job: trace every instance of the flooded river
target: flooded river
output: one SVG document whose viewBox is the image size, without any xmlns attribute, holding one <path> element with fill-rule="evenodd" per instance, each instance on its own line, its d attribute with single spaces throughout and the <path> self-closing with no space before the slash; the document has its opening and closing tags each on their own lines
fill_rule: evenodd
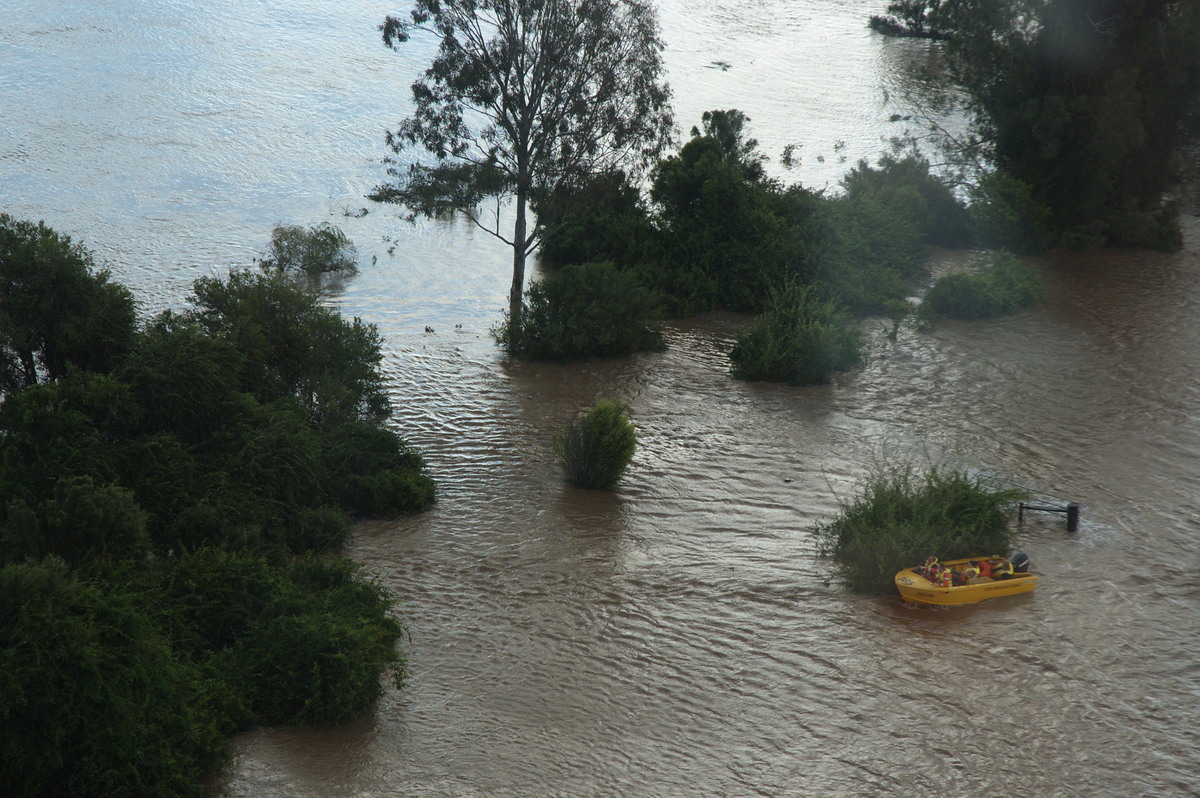
<svg viewBox="0 0 1200 798">
<path fill-rule="evenodd" d="M 0 42 L 0 210 L 46 223 L 81 240 L 154 310 L 183 303 L 192 279 L 252 262 L 276 223 L 338 223 L 358 245 L 364 268 L 329 300 L 383 332 L 398 428 L 424 452 L 441 489 L 438 507 L 419 517 L 359 526 L 348 551 L 400 595 L 412 673 L 405 691 L 387 693 L 373 716 L 330 729 L 263 728 L 238 737 L 225 789 L 229 796 L 889 796 L 893 795 L 1180 796 L 1200 794 L 1200 469 L 1200 208 L 1190 205 L 1182 253 L 1112 252 L 1042 257 L 1048 301 L 1004 321 L 902 330 L 894 343 L 873 320 L 869 362 L 826 387 L 798 388 L 731 381 L 726 354 L 744 318 L 721 314 L 669 324 L 667 352 L 568 367 L 504 362 L 488 335 L 506 302 L 506 252 L 463 224 L 406 225 L 361 199 L 382 175 L 383 131 L 406 113 L 407 85 L 429 51 L 387 52 L 374 27 L 396 7 L 367 0 L 100 0 L 88 3 L 8 0 Z M 660 6 L 679 124 L 686 131 L 706 108 L 742 108 L 768 155 L 796 143 L 801 162 L 781 177 L 831 187 L 853 162 L 878 152 L 907 96 L 929 90 L 916 80 L 929 46 L 871 36 L 864 22 L 886 4 L 856 0 L 665 1 Z M 967 608 L 928 610 L 842 591 L 816 552 L 811 526 L 830 519 L 875 468 L 927 460 L 977 469 L 1083 506 L 1080 531 L 1069 535 L 1058 515 L 1028 515 L 1020 543 L 1044 578 L 1034 594 Z M 549 440 L 571 415 L 607 396 L 629 402 L 640 441 L 631 469 L 615 493 L 594 493 L 562 486 Z M 940 252 L 932 266 L 949 269 L 966 254 Z"/>
</svg>

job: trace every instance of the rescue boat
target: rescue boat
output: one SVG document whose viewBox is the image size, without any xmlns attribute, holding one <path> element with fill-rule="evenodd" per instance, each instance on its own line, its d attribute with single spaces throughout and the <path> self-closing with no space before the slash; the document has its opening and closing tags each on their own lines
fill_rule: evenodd
<svg viewBox="0 0 1200 798">
<path fill-rule="evenodd" d="M 990 599 L 1032 592 L 1038 581 L 1038 575 L 1026 570 L 1028 558 L 1018 553 L 1011 561 L 997 555 L 949 560 L 938 565 L 951 570 L 951 584 L 945 585 L 943 579 L 931 579 L 925 566 L 915 566 L 901 570 L 895 575 L 895 583 L 905 601 L 935 605 L 959 605 L 972 604 Z M 976 568 L 983 562 L 989 563 L 1002 576 L 992 577 L 972 575 L 968 569 Z"/>
</svg>

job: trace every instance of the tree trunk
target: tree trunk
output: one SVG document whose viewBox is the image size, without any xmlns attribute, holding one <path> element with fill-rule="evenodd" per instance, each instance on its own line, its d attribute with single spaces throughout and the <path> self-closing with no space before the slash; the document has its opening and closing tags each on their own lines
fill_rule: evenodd
<svg viewBox="0 0 1200 798">
<path fill-rule="evenodd" d="M 510 306 L 509 319 L 510 329 L 519 330 L 521 321 L 524 274 L 526 258 L 526 235 L 527 221 L 526 217 L 527 191 L 523 186 L 518 186 L 516 197 L 516 218 L 513 236 L 513 277 L 509 298 Z"/>
<path fill-rule="evenodd" d="M 38 380 L 36 364 L 34 353 L 32 349 L 26 348 L 21 351 L 20 358 L 23 368 L 26 388 L 37 384 Z"/>
</svg>

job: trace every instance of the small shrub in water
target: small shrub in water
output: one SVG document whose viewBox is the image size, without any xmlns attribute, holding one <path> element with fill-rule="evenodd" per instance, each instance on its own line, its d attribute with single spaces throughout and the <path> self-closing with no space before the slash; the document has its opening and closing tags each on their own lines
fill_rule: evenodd
<svg viewBox="0 0 1200 798">
<path fill-rule="evenodd" d="M 567 481 L 576 487 L 596 489 L 611 489 L 623 475 L 636 449 L 636 434 L 632 423 L 626 415 L 626 407 L 619 402 L 604 400 L 583 416 L 571 422 L 565 431 L 554 438 L 554 452 L 562 467 Z"/>
<path fill-rule="evenodd" d="M 774 292 L 765 312 L 757 318 L 749 331 L 739 339 L 730 354 L 733 376 L 739 379 L 779 381 L 795 385 L 827 384 L 834 373 L 855 366 L 862 357 L 862 334 L 858 328 L 849 324 L 846 316 L 829 303 L 820 299 L 813 287 L 792 283 L 782 290 Z"/>
<path fill-rule="evenodd" d="M 311 277 L 333 272 L 352 274 L 357 271 L 357 252 L 353 244 L 338 227 L 325 223 L 306 229 L 299 226 L 277 225 L 272 232 L 270 253 L 259 263 L 264 269 L 280 273 L 301 273 Z"/>
<path fill-rule="evenodd" d="M 1040 276 L 1035 269 L 1019 262 L 1010 254 L 1001 252 L 994 255 L 992 265 L 978 274 L 956 273 L 948 274 L 937 281 L 918 307 L 917 314 L 928 323 L 941 318 L 950 318 L 964 320 L 986 320 L 1016 312 L 1035 303 L 1041 298 L 1043 290 Z"/>
<path fill-rule="evenodd" d="M 990 489 L 978 479 L 959 472 L 933 468 L 922 474 L 915 474 L 910 466 L 888 474 L 878 475 L 869 482 L 859 498 L 844 506 L 835 521 L 815 528 L 824 554 L 830 556 L 847 589 L 860 593 L 885 593 L 894 590 L 894 575 L 902 568 L 923 562 L 931 553 L 942 560 L 981 555 L 1007 555 L 1011 547 L 1011 518 L 1014 504 L 1024 495 L 1020 491 Z"/>
</svg>

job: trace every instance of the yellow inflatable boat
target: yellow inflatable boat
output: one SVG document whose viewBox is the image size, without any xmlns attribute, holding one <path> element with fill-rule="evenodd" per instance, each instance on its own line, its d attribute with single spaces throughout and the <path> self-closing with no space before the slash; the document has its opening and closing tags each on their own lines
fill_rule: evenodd
<svg viewBox="0 0 1200 798">
<path fill-rule="evenodd" d="M 895 575 L 895 583 L 905 601 L 936 605 L 960 605 L 977 603 L 989 599 L 1032 592 L 1038 581 L 1038 576 L 1028 571 L 1028 557 L 1017 553 L 1012 560 L 997 556 L 987 556 L 950 560 L 940 563 L 932 558 L 925 566 L 915 566 L 901 570 Z"/>
</svg>

